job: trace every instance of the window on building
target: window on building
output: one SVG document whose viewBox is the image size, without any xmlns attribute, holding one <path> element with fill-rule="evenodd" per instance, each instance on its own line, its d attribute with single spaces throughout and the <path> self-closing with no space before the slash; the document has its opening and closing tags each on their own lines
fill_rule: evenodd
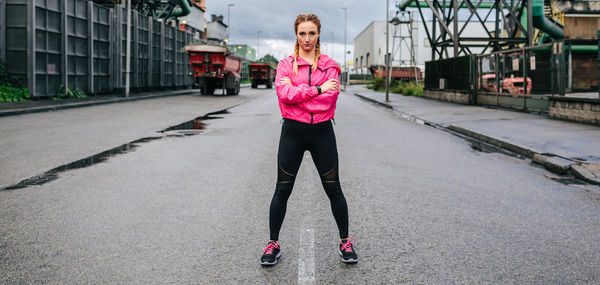
<svg viewBox="0 0 600 285">
<path fill-rule="evenodd" d="M 369 65 L 369 57 L 370 53 L 367 53 L 366 56 L 366 62 L 365 66 L 368 67 Z"/>
<path fill-rule="evenodd" d="M 363 56 L 361 56 L 360 59 L 360 66 L 358 67 L 362 68 L 363 66 Z"/>
</svg>

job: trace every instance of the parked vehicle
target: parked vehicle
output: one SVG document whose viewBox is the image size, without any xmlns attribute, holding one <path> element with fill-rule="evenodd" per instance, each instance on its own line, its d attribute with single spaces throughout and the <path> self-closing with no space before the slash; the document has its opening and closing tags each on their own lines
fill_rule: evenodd
<svg viewBox="0 0 600 285">
<path fill-rule="evenodd" d="M 420 82 L 423 78 L 420 69 L 417 67 L 391 67 L 390 81 L 398 80 L 407 81 L 414 81 L 416 77 Z M 378 77 L 385 78 L 386 74 L 386 67 L 382 65 L 372 65 L 368 68 L 373 77 Z M 414 75 L 416 71 L 416 76 Z"/>
<path fill-rule="evenodd" d="M 256 88 L 260 85 L 266 85 L 266 88 L 272 88 L 273 84 L 275 80 L 276 72 L 275 68 L 272 64 L 266 63 L 257 62 L 253 63 L 249 63 L 249 76 L 251 80 L 251 87 Z"/>
<path fill-rule="evenodd" d="M 501 93 L 520 94 L 531 94 L 531 87 L 532 85 L 531 80 L 528 76 L 527 81 L 526 93 L 525 92 L 524 82 L 523 77 L 515 77 L 513 76 L 502 79 L 499 80 L 500 84 L 500 88 L 497 88 L 496 75 L 492 73 L 493 74 L 485 74 L 481 76 L 481 88 L 487 91 L 492 92 Z"/>
<path fill-rule="evenodd" d="M 220 88 L 229 95 L 235 95 L 239 94 L 241 77 L 240 75 L 242 59 L 230 53 L 226 46 L 222 45 L 207 43 L 198 43 L 185 46 L 185 49 L 189 56 L 191 65 L 194 71 L 195 84 L 199 87 L 203 95 L 209 95 L 214 94 L 215 89 Z"/>
</svg>

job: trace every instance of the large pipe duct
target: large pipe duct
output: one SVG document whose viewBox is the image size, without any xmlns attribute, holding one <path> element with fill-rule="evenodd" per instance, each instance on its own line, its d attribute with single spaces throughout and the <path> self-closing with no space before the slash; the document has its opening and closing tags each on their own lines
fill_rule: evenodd
<svg viewBox="0 0 600 285">
<path fill-rule="evenodd" d="M 564 37 L 563 28 L 554 22 L 544 16 L 544 0 L 533 0 L 532 11 L 532 22 L 533 26 L 545 33 L 556 39 L 560 39 Z"/>
<path fill-rule="evenodd" d="M 158 16 L 162 18 L 163 17 L 182 17 L 187 15 L 191 13 L 191 9 L 187 1 L 188 0 L 180 0 L 179 3 L 180 8 L 175 8 L 169 16 L 166 12 L 157 13 Z"/>
<path fill-rule="evenodd" d="M 429 8 L 429 6 L 424 2 L 419 2 L 417 7 L 417 3 L 413 0 L 406 0 L 396 6 L 403 11 L 407 8 L 409 7 L 414 8 L 418 7 L 425 8 Z M 491 8 L 495 7 L 495 3 L 491 2 L 484 2 L 480 4 L 479 8 Z M 449 1 L 444 4 L 442 3 L 438 3 L 440 7 L 450 8 L 454 7 L 451 5 L 453 5 L 451 1 Z M 466 7 L 466 5 L 459 5 L 459 9 L 461 7 Z"/>
<path fill-rule="evenodd" d="M 532 23 L 534 27 L 551 36 L 551 37 L 559 39 L 564 37 L 563 28 L 551 20 L 545 17 L 544 12 L 544 0 L 528 0 L 533 1 L 532 6 Z M 415 0 L 406 0 L 397 5 L 400 10 L 404 11 L 407 7 L 418 7 Z M 479 4 L 479 8 L 491 8 L 495 7 L 495 2 L 483 2 Z M 421 7 L 429 8 L 426 2 L 419 2 L 418 5 Z M 446 8 L 452 7 L 452 1 L 448 1 L 444 4 Z M 440 3 L 440 7 L 444 5 Z"/>
</svg>

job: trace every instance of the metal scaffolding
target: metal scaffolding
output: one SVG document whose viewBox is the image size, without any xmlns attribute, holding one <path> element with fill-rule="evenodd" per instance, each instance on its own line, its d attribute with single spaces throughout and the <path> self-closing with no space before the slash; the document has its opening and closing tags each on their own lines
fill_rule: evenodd
<svg viewBox="0 0 600 285">
<path fill-rule="evenodd" d="M 405 1 L 397 6 L 400 10 L 404 10 L 408 7 L 417 7 L 423 23 L 427 23 L 424 12 L 431 11 L 432 15 L 432 22 L 431 29 L 424 25 L 426 34 L 432 49 L 432 60 L 473 54 L 471 49 L 475 47 L 483 48 L 482 53 L 531 45 L 533 41 L 532 1 L 522 0 L 481 0 L 477 1 L 465 0 L 427 0 L 421 1 L 416 0 L 412 1 Z M 488 37 L 467 37 L 462 35 L 468 25 L 477 25 L 478 23 Z M 457 17 L 460 10 L 469 12 L 464 20 Z M 494 28 L 490 29 L 484 24 L 494 21 Z M 527 21 L 520 21 L 525 14 Z M 458 28 L 461 21 L 462 26 Z"/>
</svg>

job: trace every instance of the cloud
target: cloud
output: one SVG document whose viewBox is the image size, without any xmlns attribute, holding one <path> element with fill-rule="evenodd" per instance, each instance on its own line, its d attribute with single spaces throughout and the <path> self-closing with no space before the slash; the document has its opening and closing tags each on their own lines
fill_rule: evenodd
<svg viewBox="0 0 600 285">
<path fill-rule="evenodd" d="M 328 54 L 332 53 L 324 49 L 325 43 L 331 51 L 331 32 L 334 32 L 334 59 L 339 62 L 343 62 L 344 24 L 344 10 L 340 9 L 343 6 L 347 7 L 347 49 L 352 51 L 353 39 L 374 20 L 385 20 L 386 0 L 374 0 L 370 1 L 362 0 L 315 0 L 293 1 L 269 0 L 235 0 L 223 1 L 207 0 L 207 20 L 211 14 L 224 15 L 226 24 L 230 20 L 230 36 L 233 43 L 246 43 L 256 48 L 257 32 L 262 31 L 260 35 L 262 56 L 266 51 L 280 59 L 282 54 L 288 55 L 292 52 L 295 38 L 293 26 L 297 15 L 303 13 L 313 13 L 320 17 L 322 28 L 321 32 L 322 52 Z M 230 15 L 231 19 L 227 19 L 227 6 L 230 3 L 235 5 L 230 8 Z M 394 7 L 395 1 L 390 1 L 390 11 Z"/>
</svg>

